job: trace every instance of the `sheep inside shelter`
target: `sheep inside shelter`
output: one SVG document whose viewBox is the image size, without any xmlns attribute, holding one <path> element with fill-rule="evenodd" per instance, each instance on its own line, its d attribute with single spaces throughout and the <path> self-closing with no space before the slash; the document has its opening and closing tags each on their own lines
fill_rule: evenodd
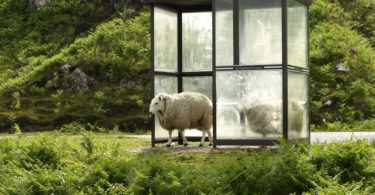
<svg viewBox="0 0 375 195">
<path fill-rule="evenodd" d="M 256 133 L 258 133 L 265 137 L 270 134 L 282 134 L 282 122 L 281 103 L 270 103 L 268 104 L 261 104 L 251 107 L 247 108 L 243 108 L 242 113 L 243 111 L 247 120 L 248 129 Z M 304 113 L 303 113 L 306 102 L 299 101 L 295 100 L 291 100 L 288 105 L 290 111 L 288 114 L 289 122 L 288 126 L 292 133 L 297 134 L 301 132 L 303 128 L 303 124 L 304 118 Z"/>
<path fill-rule="evenodd" d="M 162 104 L 162 98 L 158 99 L 161 92 L 171 97 L 185 91 L 197 92 L 206 95 L 212 101 L 211 112 L 213 147 L 234 145 L 259 146 L 276 145 L 281 138 L 297 142 L 310 140 L 309 89 L 309 76 L 308 25 L 308 7 L 312 1 L 288 0 L 256 0 L 252 1 L 244 0 L 237 1 L 217 0 L 196 0 L 192 1 L 180 0 L 145 0 L 141 2 L 151 4 L 151 57 L 151 61 L 152 93 L 156 98 L 154 103 Z M 201 140 L 201 131 L 208 133 L 208 128 L 189 128 L 200 123 L 198 119 L 182 128 L 175 127 L 180 118 L 167 119 L 164 115 L 169 112 L 159 112 L 154 108 L 150 108 L 155 114 L 152 123 L 151 147 L 158 143 L 170 143 L 177 140 L 181 143 L 188 137 L 189 141 Z M 186 111 L 181 107 L 179 102 L 176 107 L 181 110 Z M 193 129 L 188 131 L 184 129 Z"/>
<path fill-rule="evenodd" d="M 169 135 L 168 141 L 166 146 L 168 147 L 171 146 L 172 140 L 172 131 L 176 129 L 179 131 L 183 140 L 183 144 L 186 146 L 188 145 L 187 140 L 184 134 L 185 129 L 197 129 L 202 131 L 202 136 L 200 146 L 203 146 L 206 134 L 207 132 L 209 141 L 209 146 L 212 146 L 213 142 L 212 135 L 210 130 L 212 126 L 212 103 L 210 99 L 206 96 L 202 94 L 194 92 L 184 92 L 176 94 L 171 94 L 161 93 L 157 95 L 153 98 L 151 102 L 149 111 L 155 115 L 160 124 L 164 129 L 168 131 Z"/>
</svg>

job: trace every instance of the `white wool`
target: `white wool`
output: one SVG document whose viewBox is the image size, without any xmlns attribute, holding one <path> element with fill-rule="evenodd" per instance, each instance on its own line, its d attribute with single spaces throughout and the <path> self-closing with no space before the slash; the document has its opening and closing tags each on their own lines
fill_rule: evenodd
<svg viewBox="0 0 375 195">
<path fill-rule="evenodd" d="M 210 144 L 212 143 L 212 139 L 210 130 L 212 126 L 212 103 L 210 99 L 206 96 L 202 94 L 193 92 L 183 92 L 178 94 L 171 94 L 161 93 L 156 95 L 152 100 L 150 106 L 149 111 L 154 114 L 162 127 L 167 130 L 171 131 L 175 129 L 179 130 L 183 134 L 184 129 L 197 129 L 203 132 L 202 141 L 206 132 L 208 135 L 210 140 Z M 187 139 L 183 137 L 185 143 Z M 169 141 L 171 143 L 171 135 Z"/>
</svg>

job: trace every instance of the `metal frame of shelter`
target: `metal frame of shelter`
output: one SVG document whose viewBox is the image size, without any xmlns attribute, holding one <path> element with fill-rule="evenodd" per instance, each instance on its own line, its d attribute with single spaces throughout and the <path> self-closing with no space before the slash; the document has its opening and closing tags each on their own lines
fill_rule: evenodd
<svg viewBox="0 0 375 195">
<path fill-rule="evenodd" d="M 239 30 L 240 26 L 239 21 L 239 0 L 233 0 L 233 65 L 223 66 L 216 66 L 216 43 L 215 39 L 216 31 L 215 25 L 216 25 L 215 17 L 216 11 L 216 0 L 140 0 L 141 3 L 149 4 L 152 6 L 151 17 L 151 49 L 152 89 L 154 95 L 155 85 L 155 76 L 169 76 L 176 77 L 178 81 L 177 86 L 178 92 L 183 92 L 183 78 L 187 77 L 212 76 L 212 91 L 213 113 L 213 133 L 214 147 L 221 145 L 251 145 L 260 146 L 273 145 L 279 142 L 277 139 L 272 140 L 264 139 L 217 139 L 217 120 L 216 115 L 217 110 L 216 103 L 217 99 L 216 95 L 216 73 L 220 71 L 237 70 L 282 70 L 282 75 L 282 126 L 283 132 L 282 136 L 285 140 L 289 140 L 288 133 L 288 72 L 295 72 L 301 74 L 305 74 L 309 76 L 309 68 L 300 67 L 298 66 L 288 65 L 288 21 L 287 17 L 288 11 L 288 0 L 281 0 L 281 42 L 282 51 L 281 64 L 259 65 L 240 65 L 240 51 Z M 182 57 L 183 53 L 182 46 L 182 13 L 197 12 L 212 12 L 212 71 L 205 71 L 183 72 L 183 64 Z M 178 47 L 177 57 L 178 61 L 177 66 L 177 72 L 159 71 L 155 71 L 154 66 L 154 5 L 172 10 L 177 13 L 177 35 Z M 158 143 L 166 142 L 166 139 L 155 139 L 155 122 L 153 122 L 152 141 L 152 148 Z M 310 127 L 308 127 L 308 138 L 293 139 L 294 142 L 306 141 L 310 142 Z M 296 0 L 308 7 L 313 0 Z M 201 137 L 186 137 L 190 141 L 198 141 Z M 173 139 L 181 144 L 183 140 L 179 137 Z M 309 41 L 309 33 L 307 29 L 307 39 Z M 307 50 L 307 59 L 309 59 L 309 50 Z M 156 121 L 153 115 L 151 120 Z M 306 61 L 308 66 L 310 60 Z M 308 20 L 308 12 L 306 18 Z M 310 93 L 309 89 L 306 90 Z"/>
</svg>

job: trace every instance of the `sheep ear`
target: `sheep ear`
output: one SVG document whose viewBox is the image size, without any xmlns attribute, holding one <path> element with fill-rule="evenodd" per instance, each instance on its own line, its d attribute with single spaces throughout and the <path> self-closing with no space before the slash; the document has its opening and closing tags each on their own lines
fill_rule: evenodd
<svg viewBox="0 0 375 195">
<path fill-rule="evenodd" d="M 163 94 L 159 94 L 159 98 L 158 96 L 159 101 L 160 101 L 164 99 L 165 99 L 165 94 L 161 93 Z"/>
</svg>

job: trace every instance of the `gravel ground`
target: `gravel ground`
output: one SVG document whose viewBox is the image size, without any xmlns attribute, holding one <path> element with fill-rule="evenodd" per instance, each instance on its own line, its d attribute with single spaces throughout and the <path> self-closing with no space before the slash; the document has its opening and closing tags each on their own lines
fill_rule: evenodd
<svg viewBox="0 0 375 195">
<path fill-rule="evenodd" d="M 371 142 L 375 142 L 375 132 L 312 132 L 311 135 L 311 143 L 319 143 L 328 142 L 326 143 L 337 141 L 341 142 L 346 140 L 353 139 L 366 139 L 370 141 Z M 151 135 L 124 135 L 124 137 L 134 138 L 145 139 L 151 139 Z M 15 135 L 11 135 L 9 136 L 0 136 L 0 140 L 2 138 L 12 137 L 16 137 Z"/>
<path fill-rule="evenodd" d="M 366 139 L 371 142 L 375 142 L 375 132 L 311 132 L 311 143 L 324 143 L 324 142 L 328 143 L 337 141 L 340 142 L 351 139 Z M 207 142 L 204 147 L 199 147 L 196 145 L 190 145 L 187 147 L 176 145 L 172 145 L 174 146 L 168 148 L 166 147 L 157 147 L 156 150 L 167 151 L 174 153 L 197 152 L 204 152 L 204 153 L 213 151 L 211 147 L 207 147 Z M 147 147 L 148 148 L 142 148 L 132 149 L 129 151 L 138 153 L 141 152 L 145 152 L 155 150 L 155 148 L 151 148 Z M 151 135 L 129 135 L 125 137 L 139 138 L 144 139 L 151 139 Z M 238 149 L 238 146 L 219 146 L 219 151 Z M 241 146 L 241 148 L 246 148 L 250 149 L 253 148 L 258 148 L 253 146 Z"/>
<path fill-rule="evenodd" d="M 375 132 L 311 132 L 311 143 L 322 143 L 326 142 L 328 143 L 336 141 L 340 142 L 351 139 L 366 139 L 371 142 L 375 142 Z M 174 153 L 196 152 L 205 153 L 215 151 L 227 151 L 234 150 L 238 149 L 238 146 L 219 146 L 219 149 L 212 150 L 212 147 L 208 147 L 206 142 L 204 147 L 199 147 L 197 143 L 192 143 L 187 147 L 176 145 L 176 142 L 172 147 L 168 147 L 158 146 L 157 148 L 145 147 L 133 149 L 129 149 L 130 152 L 141 153 L 150 151 L 155 150 L 168 151 Z M 124 137 L 134 138 L 145 139 L 151 140 L 151 135 L 124 135 Z M 246 149 L 259 148 L 254 146 L 242 146 L 240 148 L 248 148 Z M 0 139 L 10 137 L 16 138 L 18 136 L 12 135 L 8 136 L 0 136 Z"/>
<path fill-rule="evenodd" d="M 311 135 L 311 143 L 317 143 L 328 142 L 326 143 L 337 141 L 341 142 L 346 140 L 353 139 L 366 139 L 370 141 L 375 142 L 375 132 L 312 132 Z M 128 135 L 124 137 L 131 137 L 145 139 L 151 139 L 151 135 Z"/>
</svg>

